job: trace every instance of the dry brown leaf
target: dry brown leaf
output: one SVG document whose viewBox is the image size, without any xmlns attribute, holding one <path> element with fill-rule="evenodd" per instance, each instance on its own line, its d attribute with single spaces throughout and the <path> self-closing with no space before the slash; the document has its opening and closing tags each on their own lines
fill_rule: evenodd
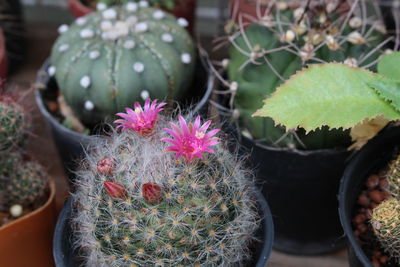
<svg viewBox="0 0 400 267">
<path fill-rule="evenodd" d="M 387 125 L 390 121 L 383 116 L 379 116 L 373 119 L 363 121 L 363 122 L 356 125 L 351 129 L 350 135 L 354 143 L 347 149 L 349 150 L 353 150 L 353 149 L 357 150 L 364 146 L 365 144 Z"/>
</svg>

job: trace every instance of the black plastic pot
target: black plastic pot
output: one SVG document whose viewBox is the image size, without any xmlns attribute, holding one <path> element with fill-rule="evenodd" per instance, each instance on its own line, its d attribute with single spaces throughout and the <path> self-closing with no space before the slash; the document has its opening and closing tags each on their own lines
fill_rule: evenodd
<svg viewBox="0 0 400 267">
<path fill-rule="evenodd" d="M 371 173 L 377 172 L 386 166 L 400 147 L 400 127 L 395 127 L 391 126 L 386 128 L 378 135 L 367 143 L 351 160 L 344 172 L 340 187 L 339 196 L 339 211 L 341 223 L 349 243 L 349 262 L 351 267 L 357 267 L 361 266 L 370 267 L 374 267 L 358 243 L 353 233 L 352 220 L 357 208 L 357 199 L 365 185 L 365 181 Z"/>
<path fill-rule="evenodd" d="M 48 94 L 57 94 L 59 89 L 55 79 L 48 74 L 49 63 L 47 60 L 43 65 L 38 73 L 36 81 L 36 87 L 40 90 L 36 90 L 35 94 L 36 102 L 43 116 L 47 122 L 52 133 L 54 140 L 56 146 L 63 163 L 66 172 L 70 178 L 70 182 L 73 183 L 74 177 L 73 171 L 77 168 L 80 159 L 83 155 L 85 148 L 89 146 L 95 137 L 75 132 L 62 125 L 47 109 L 43 99 L 43 95 Z M 203 117 L 207 117 L 208 105 L 208 100 L 212 92 L 212 86 L 214 79 L 214 74 L 204 67 L 208 58 L 206 52 L 200 51 L 201 55 L 199 59 L 196 67 L 194 79 L 192 85 L 192 93 L 184 98 L 184 100 L 179 105 L 184 108 L 187 107 L 193 107 L 193 112 L 201 114 Z M 193 106 L 194 102 L 198 104 Z"/>
<path fill-rule="evenodd" d="M 343 232 L 337 211 L 338 207 L 337 196 L 341 177 L 345 167 L 346 160 L 350 154 L 346 149 L 328 149 L 304 151 L 285 148 L 277 148 L 265 145 L 240 134 L 239 128 L 228 123 L 228 118 L 220 115 L 223 122 L 223 130 L 232 134 L 241 144 L 243 153 L 250 154 L 249 165 L 255 169 L 257 182 L 270 206 L 274 221 L 275 233 L 274 248 L 283 252 L 298 255 L 317 255 L 332 252 L 345 246 L 345 242 Z M 221 106 L 226 106 L 226 98 L 219 96 L 218 101 Z"/>
<path fill-rule="evenodd" d="M 81 266 L 81 261 L 76 250 L 74 250 L 72 246 L 73 234 L 70 223 L 72 208 L 72 199 L 68 199 L 65 203 L 63 209 L 58 218 L 53 239 L 53 257 L 57 267 L 76 267 Z M 274 225 L 269 207 L 265 199 L 261 193 L 257 192 L 257 199 L 259 207 L 260 215 L 263 219 L 261 223 L 261 226 L 257 233 L 257 237 L 261 242 L 255 246 L 253 261 L 249 266 L 260 267 L 265 267 L 271 253 L 274 237 Z"/>
</svg>

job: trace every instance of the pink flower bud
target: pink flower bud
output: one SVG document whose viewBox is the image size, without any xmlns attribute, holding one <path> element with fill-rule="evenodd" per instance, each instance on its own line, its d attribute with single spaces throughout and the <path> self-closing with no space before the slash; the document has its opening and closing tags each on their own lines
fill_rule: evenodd
<svg viewBox="0 0 400 267">
<path fill-rule="evenodd" d="M 105 181 L 104 184 L 107 194 L 112 198 L 117 198 L 122 199 L 126 197 L 127 193 L 124 187 L 120 184 L 115 182 Z"/>
<path fill-rule="evenodd" d="M 99 172 L 105 175 L 110 176 L 111 176 L 115 166 L 114 165 L 113 159 L 109 158 L 104 158 L 97 163 L 97 168 L 98 172 Z"/>
<path fill-rule="evenodd" d="M 144 183 L 142 187 L 142 194 L 144 199 L 149 203 L 158 203 L 161 199 L 161 188 L 158 184 L 154 183 Z"/>
</svg>

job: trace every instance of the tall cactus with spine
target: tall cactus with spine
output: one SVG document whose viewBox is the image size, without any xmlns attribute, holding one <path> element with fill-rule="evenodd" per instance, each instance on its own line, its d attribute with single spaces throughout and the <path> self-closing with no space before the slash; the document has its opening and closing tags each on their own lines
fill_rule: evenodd
<svg viewBox="0 0 400 267">
<path fill-rule="evenodd" d="M 0 99 L 0 150 L 6 150 L 17 145 L 21 143 L 30 125 L 27 113 L 26 113 L 21 105 L 11 97 L 6 96 L 2 96 Z"/>
<path fill-rule="evenodd" d="M 388 190 L 391 196 L 392 197 L 384 201 L 374 208 L 372 213 L 371 224 L 375 234 L 385 251 L 400 265 L 400 193 L 399 189 L 400 187 L 400 156 L 399 156 L 390 163 L 386 178 L 388 182 Z"/>
<path fill-rule="evenodd" d="M 147 100 L 143 108 L 136 102 L 134 109 L 126 109 L 126 113 L 118 113 L 121 119 L 116 121 L 121 129 L 105 139 L 101 140 L 90 149 L 81 169 L 78 173 L 77 190 L 74 196 L 76 208 L 73 221 L 77 231 L 75 243 L 81 250 L 88 266 L 237 266 L 250 256 L 248 246 L 259 223 L 253 185 L 250 172 L 243 168 L 241 161 L 234 155 L 230 153 L 216 136 L 218 129 L 208 131 L 210 120 L 202 124 L 199 116 L 193 121 L 191 116 L 187 117 L 188 122 L 181 116 L 177 120 L 158 114 L 164 105 Z"/>
<path fill-rule="evenodd" d="M 172 100 L 179 100 L 188 88 L 194 71 L 195 53 L 193 41 L 185 29 L 187 21 L 183 19 L 177 19 L 171 15 L 160 10 L 151 8 L 132 2 L 98 11 L 77 19 L 71 26 L 63 25 L 58 29 L 61 33 L 53 47 L 48 72 L 55 77 L 61 92 L 77 117 L 86 125 L 91 126 L 113 115 L 136 100 L 145 101 L 148 97 Z"/>
<path fill-rule="evenodd" d="M 378 59 L 392 38 L 385 38 L 386 31 L 380 16 L 379 9 L 376 2 L 367 0 L 357 1 L 346 0 L 332 1 L 311 0 L 307 1 L 277 1 L 273 0 L 268 2 L 265 13 L 261 14 L 259 18 L 252 18 L 256 21 L 249 25 L 236 25 L 230 22 L 225 30 L 230 34 L 228 38 L 231 45 L 229 52 L 230 60 L 222 63 L 227 69 L 228 79 L 226 83 L 232 93 L 231 104 L 235 111 L 233 113 L 238 120 L 241 127 L 248 131 L 252 138 L 274 145 L 311 149 L 327 148 L 340 146 L 348 144 L 350 140 L 348 132 L 337 130 L 329 130 L 325 127 L 307 135 L 302 130 L 286 132 L 284 128 L 275 126 L 275 122 L 268 118 L 257 118 L 250 116 L 261 107 L 266 96 L 270 96 L 280 84 L 307 65 L 331 62 L 342 62 L 351 65 L 370 69 L 374 69 Z"/>
</svg>

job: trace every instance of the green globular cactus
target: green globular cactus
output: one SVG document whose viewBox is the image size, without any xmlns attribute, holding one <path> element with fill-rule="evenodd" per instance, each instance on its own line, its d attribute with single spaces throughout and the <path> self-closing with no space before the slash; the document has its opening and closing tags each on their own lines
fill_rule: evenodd
<svg viewBox="0 0 400 267">
<path fill-rule="evenodd" d="M 22 106 L 12 99 L 7 97 L 2 97 L 0 100 L 0 150 L 5 150 L 21 143 L 30 125 L 27 115 Z"/>
<path fill-rule="evenodd" d="M 6 155 L 2 154 L 0 156 L 1 163 L 0 164 L 0 209 L 6 210 L 12 206 L 17 204 L 25 207 L 29 207 L 46 194 L 47 182 L 47 175 L 41 166 L 37 163 L 33 161 L 24 161 L 20 154 L 13 152 Z"/>
<path fill-rule="evenodd" d="M 381 244 L 386 252 L 400 265 L 400 200 L 392 198 L 383 202 L 376 207 L 373 211 L 371 221 L 375 234 Z"/>
<path fill-rule="evenodd" d="M 75 244 L 83 251 L 87 266 L 238 266 L 251 256 L 248 247 L 259 224 L 258 216 L 251 173 L 242 166 L 242 162 L 219 142 L 217 137 L 211 137 L 217 130 L 206 132 L 210 122 L 200 125 L 200 117 L 188 125 L 183 117 L 179 117 L 179 125 L 172 118 L 161 116 L 156 124 L 150 109 L 145 107 L 144 112 L 137 103 L 134 110 L 120 116 L 126 119 L 126 123 L 121 120 L 116 122 L 123 124 L 123 131 L 114 133 L 110 138 L 101 140 L 91 148 L 81 169 L 78 173 L 77 188 L 74 199 L 77 208 L 73 217 L 77 229 Z M 173 146 L 167 146 L 165 142 L 171 142 Z M 177 152 L 176 156 L 168 151 Z M 170 140 L 168 134 L 175 138 Z"/>
<path fill-rule="evenodd" d="M 188 88 L 193 77 L 195 58 L 195 50 L 193 42 L 185 28 L 187 21 L 183 19 L 177 19 L 171 15 L 158 9 L 149 8 L 133 2 L 129 2 L 124 5 L 111 7 L 77 19 L 70 27 L 63 25 L 59 28 L 61 35 L 53 46 L 51 57 L 51 65 L 48 69 L 49 75 L 55 75 L 58 85 L 68 104 L 84 124 L 91 126 L 109 117 L 136 101 L 151 98 L 174 100 L 179 100 Z"/>
<path fill-rule="evenodd" d="M 337 129 L 331 130 L 325 127 L 307 135 L 301 130 L 293 131 L 288 134 L 283 127 L 276 127 L 274 121 L 269 118 L 252 117 L 253 113 L 263 105 L 263 100 L 274 92 L 284 81 L 307 65 L 331 62 L 343 62 L 350 65 L 371 69 L 375 69 L 378 57 L 383 53 L 385 46 L 391 39 L 385 39 L 385 29 L 377 11 L 374 1 L 324 1 L 312 0 L 287 3 L 283 1 L 270 1 L 264 16 L 251 25 L 229 29 L 230 33 L 229 39 L 231 46 L 229 50 L 230 60 L 226 63 L 230 88 L 234 98 L 233 106 L 237 111 L 240 126 L 248 131 L 253 138 L 269 144 L 301 148 L 314 149 L 337 147 L 349 144 L 350 140 L 348 133 Z"/>
</svg>

